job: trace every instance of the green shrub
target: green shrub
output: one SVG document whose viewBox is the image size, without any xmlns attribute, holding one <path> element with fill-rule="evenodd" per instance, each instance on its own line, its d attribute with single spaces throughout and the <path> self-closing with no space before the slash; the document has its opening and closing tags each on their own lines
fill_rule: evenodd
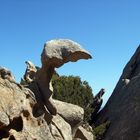
<svg viewBox="0 0 140 140">
<path fill-rule="evenodd" d="M 102 124 L 101 124 L 93 129 L 93 133 L 96 137 L 96 140 L 102 140 L 103 139 L 106 132 L 110 124 L 110 121 L 108 121 L 106 122 Z"/>
<path fill-rule="evenodd" d="M 60 76 L 54 75 L 52 79 L 52 84 L 54 89 L 54 93 L 53 98 L 56 99 L 70 103 L 81 106 L 84 110 L 85 111 L 85 115 L 84 119 L 87 123 L 89 121 L 91 112 L 93 111 L 93 108 L 90 107 L 90 105 L 93 101 L 94 97 L 92 93 L 92 90 L 87 81 L 81 81 L 80 77 L 76 76 Z"/>
</svg>

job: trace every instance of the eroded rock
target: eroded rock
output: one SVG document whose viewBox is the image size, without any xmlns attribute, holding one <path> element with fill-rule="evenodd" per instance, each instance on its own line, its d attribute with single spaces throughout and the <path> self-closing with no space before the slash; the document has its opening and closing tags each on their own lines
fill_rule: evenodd
<svg viewBox="0 0 140 140">
<path fill-rule="evenodd" d="M 90 132 L 86 130 L 81 126 L 79 127 L 78 128 L 78 129 L 75 135 L 75 140 L 77 138 L 78 140 L 78 138 L 82 140 L 94 140 L 93 134 Z"/>
<path fill-rule="evenodd" d="M 58 115 L 54 116 L 53 115 L 52 123 L 57 129 L 61 135 L 64 140 L 72 140 L 72 131 L 70 126 L 66 121 L 65 122 L 63 118 Z"/>
<path fill-rule="evenodd" d="M 41 68 L 36 67 L 32 62 L 28 61 L 26 62 L 27 68 L 23 79 L 26 84 L 23 86 L 15 82 L 14 78 L 10 71 L 4 68 L 0 68 L 0 130 L 0 139 L 4 140 L 37 140 L 72 140 L 74 137 L 77 130 L 83 119 L 84 113 L 83 109 L 75 105 L 55 100 L 52 98 L 53 90 L 51 83 L 51 79 L 56 67 L 60 67 L 65 63 L 70 62 L 68 61 L 74 62 L 80 59 L 87 59 L 91 58 L 90 54 L 86 51 L 80 47 L 80 45 L 70 40 L 65 40 L 59 39 L 61 40 L 54 40 L 50 41 L 45 44 L 44 49 L 41 56 L 41 60 L 42 64 Z"/>
<path fill-rule="evenodd" d="M 70 61 L 73 62 L 77 61 L 80 59 L 87 59 L 91 58 L 91 56 L 88 52 L 81 48 L 79 44 L 70 40 L 63 39 L 60 39 L 56 40 L 52 40 L 45 43 L 43 51 L 41 55 L 41 57 L 42 67 L 37 71 L 35 81 L 37 84 L 40 90 L 43 95 L 45 102 L 46 105 L 50 112 L 54 115 L 57 113 L 57 110 L 54 104 L 53 105 L 52 94 L 53 94 L 50 88 L 50 82 L 53 75 L 55 71 L 55 68 L 57 68 Z"/>
<path fill-rule="evenodd" d="M 88 59 L 92 58 L 90 54 L 85 50 L 77 43 L 71 40 L 65 39 L 59 39 L 57 40 L 52 40 L 45 43 L 44 48 L 44 49 L 41 56 L 42 64 L 43 67 L 49 67 L 47 66 L 57 67 L 57 68 L 70 61 L 73 62 L 74 62 L 80 59 Z"/>
<path fill-rule="evenodd" d="M 37 120 L 38 118 L 33 117 L 32 112 L 32 107 L 36 104 L 35 99 L 33 101 L 30 93 L 32 91 L 28 92 L 28 98 L 27 95 L 27 91 L 23 89 L 23 90 L 19 88 L 20 87 L 15 84 L 10 82 L 10 81 L 0 78 L 0 99 L 1 97 L 0 104 L 1 111 L 0 116 L 0 139 L 6 138 L 10 139 L 10 137 L 13 137 L 18 140 L 21 139 L 21 140 L 26 138 L 30 140 L 36 138 L 40 140 L 44 139 L 45 140 L 45 137 L 48 137 L 48 139 L 52 140 L 52 138 L 51 134 L 49 130 L 49 126 L 47 125 L 46 121 L 44 121 L 43 122 L 44 118 L 42 118 L 43 124 L 42 122 L 42 127 L 37 123 L 38 121 Z M 26 93 L 23 92 L 26 91 Z M 44 113 L 45 115 L 45 110 Z"/>
<path fill-rule="evenodd" d="M 11 72 L 7 69 L 3 67 L 0 67 L 0 76 L 1 78 L 9 80 L 11 82 L 15 82 L 15 79 Z"/>
<path fill-rule="evenodd" d="M 74 137 L 76 130 L 77 132 L 77 128 L 81 125 L 81 123 L 84 117 L 84 112 L 83 108 L 79 107 L 79 106 L 64 102 L 56 100 L 54 100 L 54 103 L 57 108 L 57 111 L 59 115 L 63 118 L 64 118 L 65 121 L 69 123 L 72 129 L 72 134 Z"/>
<path fill-rule="evenodd" d="M 35 80 L 35 75 L 37 71 L 39 68 L 34 65 L 31 61 L 27 61 L 25 62 L 27 66 L 24 76 L 22 80 L 23 80 L 22 83 L 23 81 L 25 85 L 28 85 Z"/>
</svg>

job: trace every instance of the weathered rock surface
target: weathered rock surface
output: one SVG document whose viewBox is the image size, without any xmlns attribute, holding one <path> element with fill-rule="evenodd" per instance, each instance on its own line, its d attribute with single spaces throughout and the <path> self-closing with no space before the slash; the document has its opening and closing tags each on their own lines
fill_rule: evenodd
<svg viewBox="0 0 140 140">
<path fill-rule="evenodd" d="M 57 113 L 63 118 L 64 118 L 65 121 L 69 123 L 72 129 L 72 134 L 74 137 L 76 130 L 77 132 L 77 128 L 81 125 L 81 123 L 83 120 L 84 116 L 84 112 L 83 108 L 79 107 L 79 106 L 64 102 L 56 100 L 54 100 L 54 104 L 57 108 Z"/>
<path fill-rule="evenodd" d="M 87 59 L 91 58 L 91 55 L 85 50 L 81 48 L 79 44 L 70 40 L 64 39 L 59 39 L 57 40 L 52 40 L 45 43 L 43 51 L 41 55 L 41 58 L 42 66 L 37 72 L 35 76 L 35 80 L 36 84 L 40 90 L 43 97 L 46 105 L 50 112 L 54 115 L 56 115 L 57 111 L 57 110 L 54 104 L 53 103 L 52 96 L 53 92 L 50 88 L 50 82 L 53 75 L 55 71 L 55 68 L 57 68 L 70 61 L 73 62 L 77 61 L 80 59 Z"/>
<path fill-rule="evenodd" d="M 72 131 L 70 126 L 66 121 L 65 122 L 63 118 L 58 115 L 55 116 L 54 115 L 52 121 L 54 125 L 54 127 L 55 125 L 57 129 L 55 130 L 59 130 L 60 135 L 61 133 L 62 139 L 67 140 L 72 140 Z M 56 136 L 55 132 L 53 136 Z M 65 127 L 65 132 L 64 130 Z"/>
<path fill-rule="evenodd" d="M 3 67 L 0 67 L 0 77 L 4 79 L 6 79 L 12 82 L 15 82 L 15 79 L 11 72 L 7 69 Z"/>
<path fill-rule="evenodd" d="M 111 96 L 109 100 L 102 111 L 100 113 L 98 117 L 97 123 L 102 123 L 109 119 L 110 123 L 110 126 L 105 136 L 104 140 L 139 140 L 140 138 L 140 90 L 140 47 L 138 47 L 138 48 L 133 56 L 128 63 L 124 69 L 119 81 Z"/>
<path fill-rule="evenodd" d="M 78 106 L 63 102 L 55 100 L 54 101 L 52 97 L 53 91 L 51 84 L 51 78 L 55 71 L 55 67 L 59 67 L 65 63 L 69 61 L 75 62 L 80 59 L 87 59 L 92 57 L 75 42 L 68 40 L 53 40 L 45 44 L 43 52 L 41 56 L 42 63 L 42 67 L 38 68 L 31 62 L 27 60 L 27 68 L 23 80 L 27 84 L 23 85 L 16 83 L 13 76 L 10 71 L 4 68 L 0 68 L 0 139 L 5 140 L 73 140 L 77 130 L 83 120 L 84 112 L 82 108 Z M 85 132 L 83 127 L 83 132 L 81 131 L 81 137 L 79 136 L 81 138 L 83 134 L 82 133 L 86 133 Z M 59 58 L 62 59 L 61 65 Z M 90 140 L 91 136 L 89 139 L 86 140 Z"/>
<path fill-rule="evenodd" d="M 80 59 L 88 59 L 92 58 L 90 54 L 85 50 L 77 43 L 71 40 L 65 39 L 59 39 L 55 40 L 52 40 L 45 43 L 44 48 L 44 49 L 41 56 L 43 57 L 41 57 L 42 59 L 42 63 L 43 67 L 47 65 L 47 68 L 49 64 L 50 65 L 54 67 L 58 67 L 57 68 L 61 66 L 65 63 L 70 62 L 68 61 L 74 62 Z"/>
<path fill-rule="evenodd" d="M 79 129 L 76 131 L 75 138 L 80 138 L 82 140 L 94 140 L 93 134 L 90 132 L 89 132 L 86 130 L 81 126 L 77 128 Z"/>
<path fill-rule="evenodd" d="M 53 138 L 50 132 L 49 127 L 49 126 L 45 120 L 44 115 L 45 115 L 45 111 L 43 111 L 43 114 L 38 117 L 34 117 L 32 113 L 33 109 L 33 108 L 37 102 L 35 100 L 32 93 L 28 90 L 23 88 L 24 89 L 19 88 L 19 86 L 14 83 L 12 83 L 8 80 L 7 79 L 5 80 L 1 78 L 0 79 L 0 126 L 0 139 L 6 138 L 9 139 L 14 138 L 12 139 L 21 140 L 27 139 L 30 140 L 36 139 L 41 140 L 46 140 L 46 136 L 48 140 L 52 140 Z"/>
<path fill-rule="evenodd" d="M 76 132 L 78 127 L 83 119 L 83 115 L 84 113 L 83 109 L 75 105 L 70 104 L 55 100 L 55 104 L 59 105 L 58 106 L 58 114 L 55 116 L 51 115 L 46 108 L 43 103 L 37 102 L 36 98 L 33 92 L 28 89 L 23 87 L 21 88 L 15 83 L 10 82 L 9 80 L 0 78 L 0 132 L 0 139 L 4 139 L 11 140 L 12 138 L 18 140 L 25 140 L 23 139 L 31 140 L 35 139 L 40 140 L 72 140 L 74 136 L 74 131 Z M 77 112 L 77 110 L 79 110 L 82 112 Z"/>
</svg>

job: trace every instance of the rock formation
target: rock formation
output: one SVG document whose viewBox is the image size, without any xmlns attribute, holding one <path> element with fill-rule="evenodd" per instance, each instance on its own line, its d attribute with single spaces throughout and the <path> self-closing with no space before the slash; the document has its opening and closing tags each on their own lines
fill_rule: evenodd
<svg viewBox="0 0 140 140">
<path fill-rule="evenodd" d="M 53 89 L 51 86 L 51 79 L 54 72 L 55 67 L 60 67 L 65 63 L 70 61 L 74 62 L 80 59 L 86 59 L 91 58 L 88 52 L 83 49 L 76 43 L 70 40 L 53 40 L 46 43 L 43 51 L 41 57 L 42 65 L 39 69 L 31 62 L 27 60 L 27 68 L 23 79 L 27 86 L 23 86 L 15 82 L 12 75 L 10 71 L 4 68 L 0 68 L 0 99 L 1 97 L 0 104 L 0 139 L 5 140 L 26 140 L 24 139 L 31 140 L 70 140 L 74 139 L 89 140 L 93 140 L 93 136 L 91 132 L 89 132 L 80 126 L 83 119 L 84 113 L 83 109 L 79 106 L 52 99 Z"/>
<path fill-rule="evenodd" d="M 78 138 L 82 140 L 92 140 L 93 138 L 93 137 L 92 133 L 88 132 L 81 126 L 79 127 L 78 127 L 75 137 L 76 138 Z"/>
<path fill-rule="evenodd" d="M 15 79 L 11 72 L 7 69 L 3 67 L 0 67 L 0 77 L 4 79 L 6 79 L 12 82 L 15 82 Z"/>
<path fill-rule="evenodd" d="M 33 113 L 32 113 L 35 108 L 34 108 L 37 103 L 34 96 L 33 97 L 34 94 L 30 91 L 26 89 L 21 89 L 15 84 L 10 82 L 9 80 L 0 78 L 0 99 L 1 97 L 0 104 L 0 139 L 5 139 L 10 140 L 10 139 L 22 140 L 27 139 L 31 140 L 36 139 L 41 140 L 45 139 L 46 136 L 48 140 L 53 138 L 49 130 L 49 125 L 48 127 L 46 120 L 45 122 L 44 116 L 46 113 L 46 111 L 42 111 L 44 110 L 40 108 L 40 111 L 44 112 L 39 117 L 35 117 Z"/>
<path fill-rule="evenodd" d="M 106 90 L 102 88 L 97 94 L 94 98 L 94 100 L 92 104 L 91 105 L 92 108 L 94 109 L 91 115 L 91 119 L 90 123 L 91 125 L 95 122 L 97 118 L 96 117 L 98 112 L 101 108 L 101 106 L 103 102 L 102 96 L 104 95 L 105 91 Z"/>
<path fill-rule="evenodd" d="M 22 80 L 24 81 L 24 83 L 28 85 L 35 80 L 35 75 L 37 71 L 39 68 L 37 68 L 31 61 L 27 61 L 25 62 L 27 66 L 24 76 Z"/>
<path fill-rule="evenodd" d="M 42 66 L 37 72 L 35 78 L 35 82 L 41 92 L 44 99 L 44 101 L 47 107 L 52 114 L 55 115 L 57 111 L 52 99 L 52 92 L 50 89 L 50 82 L 53 75 L 55 71 L 55 68 L 58 68 L 69 61 L 74 62 L 80 59 L 87 59 L 91 58 L 91 55 L 86 51 L 80 47 L 80 45 L 70 40 L 62 39 L 58 39 L 60 40 L 52 40 L 45 43 L 43 51 L 41 55 L 41 58 Z"/>
<path fill-rule="evenodd" d="M 107 120 L 110 121 L 110 126 L 105 136 L 104 140 L 136 140 L 140 139 L 140 116 L 139 118 L 140 112 L 140 46 L 139 46 L 135 53 L 128 63 L 124 69 L 119 81 L 118 82 L 109 100 L 102 111 L 100 113 L 98 117 L 97 124 L 106 122 Z"/>
</svg>

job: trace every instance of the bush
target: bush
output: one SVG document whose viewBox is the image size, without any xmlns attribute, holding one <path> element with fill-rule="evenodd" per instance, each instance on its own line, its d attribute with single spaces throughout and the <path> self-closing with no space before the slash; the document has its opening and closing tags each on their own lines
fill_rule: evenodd
<svg viewBox="0 0 140 140">
<path fill-rule="evenodd" d="M 93 129 L 93 133 L 96 137 L 96 140 L 102 140 L 103 139 L 106 132 L 110 124 L 110 121 L 108 121 L 106 122 L 102 124 L 101 124 Z"/>
<path fill-rule="evenodd" d="M 62 76 L 54 75 L 52 79 L 52 84 L 54 89 L 54 93 L 53 98 L 56 99 L 70 103 L 81 106 L 84 110 L 85 111 L 85 115 L 84 119 L 87 123 L 89 121 L 91 112 L 93 111 L 93 108 L 90 107 L 90 105 L 93 101 L 94 97 L 92 93 L 92 90 L 87 81 L 81 81 L 80 77 L 76 76 Z"/>
</svg>

